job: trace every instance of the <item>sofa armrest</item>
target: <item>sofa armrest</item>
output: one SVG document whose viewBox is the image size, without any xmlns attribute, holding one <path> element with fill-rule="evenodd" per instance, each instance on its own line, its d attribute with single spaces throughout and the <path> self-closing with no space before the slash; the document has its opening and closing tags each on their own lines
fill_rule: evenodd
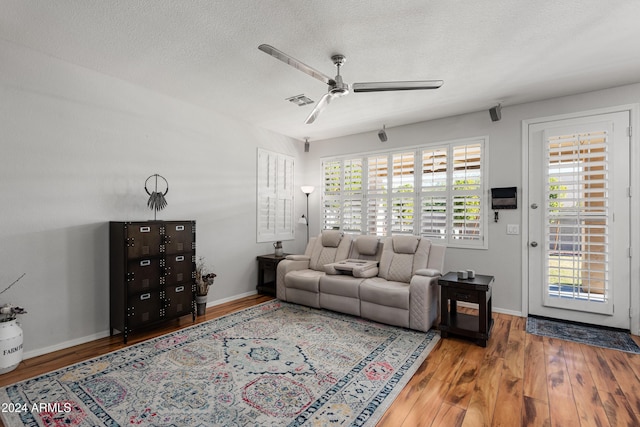
<svg viewBox="0 0 640 427">
<path fill-rule="evenodd" d="M 284 277 L 291 271 L 308 269 L 310 264 L 309 257 L 302 255 L 290 255 L 285 259 L 278 263 L 276 277 L 276 295 L 278 299 L 286 301 Z M 289 259 L 289 256 L 307 258 L 302 260 L 293 259 Z"/>
<path fill-rule="evenodd" d="M 293 255 L 288 255 L 286 256 L 286 260 L 301 261 L 308 261 L 310 260 L 310 256 L 306 255 L 302 255 L 292 254 Z"/>
<path fill-rule="evenodd" d="M 416 274 L 411 279 L 409 287 L 410 287 L 410 328 L 422 331 L 428 331 L 436 320 L 439 306 L 438 301 L 438 290 L 439 292 L 438 281 L 439 275 L 431 276 Z"/>
<path fill-rule="evenodd" d="M 426 269 L 420 269 L 416 270 L 415 274 L 418 275 L 430 277 L 435 277 L 440 276 L 442 275 L 440 271 L 436 269 L 428 268 L 424 268 Z"/>
<path fill-rule="evenodd" d="M 373 265 L 372 266 L 368 266 L 356 267 L 352 270 L 352 273 L 353 277 L 362 278 L 368 278 L 372 277 L 377 276 L 379 270 L 377 266 Z"/>
</svg>

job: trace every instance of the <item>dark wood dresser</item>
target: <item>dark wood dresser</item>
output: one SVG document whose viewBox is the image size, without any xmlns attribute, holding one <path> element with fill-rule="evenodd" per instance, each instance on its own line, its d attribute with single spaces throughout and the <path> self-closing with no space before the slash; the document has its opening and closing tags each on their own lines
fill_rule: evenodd
<svg viewBox="0 0 640 427">
<path fill-rule="evenodd" d="M 191 313 L 194 321 L 196 313 L 195 296 L 195 250 L 196 246 L 195 221 L 147 221 L 145 222 L 110 222 L 110 332 L 112 336 L 115 330 L 122 332 L 125 344 L 130 333 L 143 328 L 151 327 L 164 321 L 177 318 Z"/>
</svg>

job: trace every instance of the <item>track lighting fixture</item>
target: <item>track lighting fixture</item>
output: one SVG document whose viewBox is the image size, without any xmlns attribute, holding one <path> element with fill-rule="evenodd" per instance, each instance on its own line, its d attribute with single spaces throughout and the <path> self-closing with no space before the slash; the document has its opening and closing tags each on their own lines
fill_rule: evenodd
<svg viewBox="0 0 640 427">
<path fill-rule="evenodd" d="M 310 144 L 307 137 L 306 139 L 305 137 L 304 152 L 308 153 L 310 148 Z"/>
</svg>

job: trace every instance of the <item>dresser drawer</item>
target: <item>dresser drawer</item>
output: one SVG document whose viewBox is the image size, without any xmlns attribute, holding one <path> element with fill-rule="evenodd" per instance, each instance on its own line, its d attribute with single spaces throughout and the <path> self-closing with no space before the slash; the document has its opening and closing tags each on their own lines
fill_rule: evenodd
<svg viewBox="0 0 640 427">
<path fill-rule="evenodd" d="M 128 320 L 130 326 L 136 326 L 158 320 L 162 317 L 162 302 L 159 291 L 155 291 L 131 296 L 129 297 Z"/>
<path fill-rule="evenodd" d="M 167 286 L 166 289 L 165 311 L 167 317 L 174 317 L 189 313 L 192 311 L 193 292 L 191 283 L 186 283 L 174 286 Z"/>
<path fill-rule="evenodd" d="M 161 235 L 161 225 L 156 223 L 136 223 L 127 225 L 126 232 L 127 258 L 138 258 L 159 255 L 161 251 L 162 236 Z"/>
<path fill-rule="evenodd" d="M 131 260 L 127 265 L 127 288 L 129 293 L 137 293 L 149 291 L 153 289 L 157 289 L 160 285 L 162 275 L 161 260 L 157 258 L 149 258 L 147 259 Z"/>
<path fill-rule="evenodd" d="M 166 223 L 164 231 L 164 238 L 165 252 L 168 254 L 173 254 L 191 251 L 193 247 L 194 238 L 193 225 L 191 222 L 173 222 L 169 223 Z"/>
<path fill-rule="evenodd" d="M 450 289 L 448 292 L 449 298 L 459 301 L 462 301 L 472 303 L 480 303 L 479 297 L 479 293 L 476 291 L 470 291 L 454 289 Z"/>
<path fill-rule="evenodd" d="M 193 280 L 192 279 L 192 275 L 194 268 L 193 258 L 190 252 L 186 254 L 167 254 L 165 259 L 166 267 L 166 279 L 165 283 L 169 285 Z"/>
</svg>

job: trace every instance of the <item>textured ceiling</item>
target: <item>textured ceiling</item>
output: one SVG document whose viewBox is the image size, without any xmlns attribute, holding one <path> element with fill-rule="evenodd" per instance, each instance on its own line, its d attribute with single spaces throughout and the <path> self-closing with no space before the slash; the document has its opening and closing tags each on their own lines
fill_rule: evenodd
<svg viewBox="0 0 640 427">
<path fill-rule="evenodd" d="M 389 127 L 486 109 L 500 102 L 506 105 L 640 82 L 640 2 L 636 0 L 464 0 L 188 0 L 0 0 L 0 39 L 109 75 L 298 139 L 310 137 L 311 141 L 379 129 L 384 122 Z M 385 93 L 354 93 L 333 102 L 311 126 L 303 122 L 315 105 L 298 107 L 284 99 L 303 93 L 317 102 L 326 91 L 327 86 L 256 49 L 260 43 L 268 43 L 328 75 L 336 75 L 329 56 L 339 52 L 348 58 L 341 72 L 347 83 L 373 81 L 443 79 L 445 85 L 438 90 Z"/>
</svg>

